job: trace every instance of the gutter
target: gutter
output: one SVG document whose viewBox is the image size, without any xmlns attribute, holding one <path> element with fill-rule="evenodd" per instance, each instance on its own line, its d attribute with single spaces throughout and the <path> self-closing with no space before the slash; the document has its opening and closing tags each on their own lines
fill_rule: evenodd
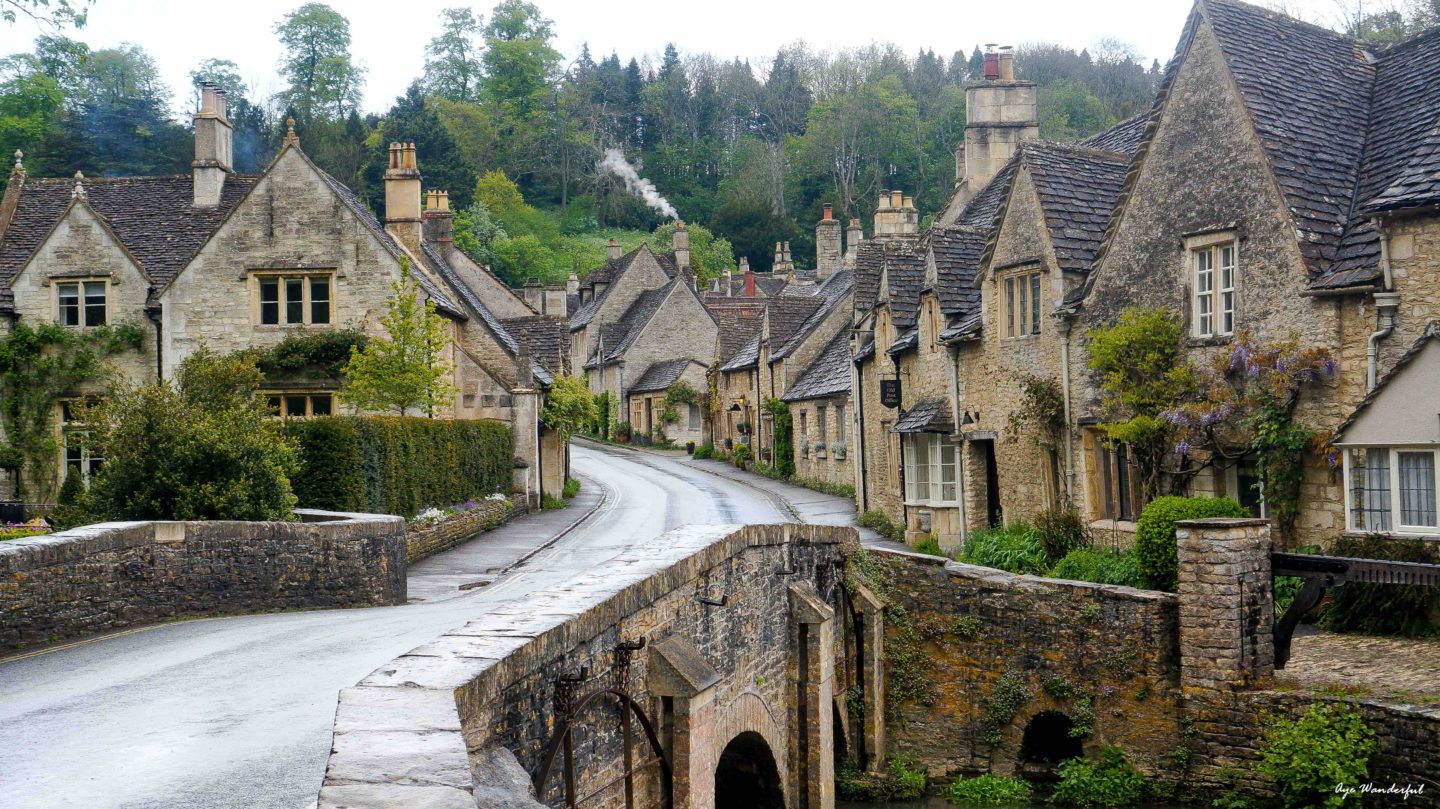
<svg viewBox="0 0 1440 809">
<path fill-rule="evenodd" d="M 1388 247 L 1388 238 L 1382 229 L 1380 241 L 1381 254 L 1380 261 L 1386 290 L 1392 291 L 1376 292 L 1373 295 L 1379 327 L 1367 340 L 1367 394 L 1375 389 L 1378 383 L 1379 344 L 1393 333 L 1401 296 L 1393 290 L 1393 278 Z"/>
</svg>

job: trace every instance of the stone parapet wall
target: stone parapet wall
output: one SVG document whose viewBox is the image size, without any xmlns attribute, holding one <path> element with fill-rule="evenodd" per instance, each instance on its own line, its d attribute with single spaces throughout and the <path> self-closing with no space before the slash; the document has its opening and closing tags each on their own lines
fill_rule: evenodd
<svg viewBox="0 0 1440 809">
<path fill-rule="evenodd" d="M 477 507 L 434 522 L 411 522 L 406 529 L 406 555 L 408 563 L 413 563 L 439 552 L 447 550 L 472 539 L 479 533 L 487 531 L 529 511 L 525 495 L 512 495 L 509 499 L 496 501 L 484 500 Z"/>
<path fill-rule="evenodd" d="M 1025 728 L 1034 716 L 1051 710 L 1079 722 L 1092 713 L 1094 730 L 1083 740 L 1084 753 L 1092 755 L 1107 744 L 1123 747 L 1138 767 L 1149 774 L 1165 774 L 1184 738 L 1179 690 L 1178 604 L 1173 594 L 1020 575 L 913 553 L 871 550 L 892 581 L 891 597 L 904 609 L 906 621 L 886 618 L 888 743 L 892 753 L 910 752 L 935 777 L 986 772 L 1009 775 L 1021 773 L 1020 751 Z M 900 672 L 909 653 L 923 661 L 916 671 Z M 998 744 L 991 744 L 986 732 L 991 722 L 998 730 Z"/>
<path fill-rule="evenodd" d="M 806 805 L 795 770 L 811 768 L 812 791 L 828 784 L 830 703 L 843 689 L 840 660 L 831 669 L 819 649 L 845 649 L 831 634 L 839 601 L 841 547 L 857 542 L 853 529 L 802 525 L 689 526 L 652 538 L 595 571 L 493 611 L 394 660 L 340 695 L 331 755 L 317 806 L 433 806 L 537 807 L 529 787 L 557 727 L 557 679 L 576 676 L 575 699 L 606 686 L 625 689 L 668 740 L 675 771 L 676 807 L 707 806 L 720 750 L 741 732 L 758 733 L 769 746 L 783 780 L 787 806 Z M 587 806 L 623 807 L 619 716 L 614 700 L 606 696 L 575 716 L 576 788 Z M 657 768 L 639 767 L 635 787 L 636 807 L 658 806 Z M 561 764 L 557 759 L 542 799 L 551 806 L 563 806 Z M 631 725 L 636 762 L 651 756 L 639 721 Z M 797 728 L 796 689 L 803 686 L 811 709 L 804 728 Z M 618 643 L 645 643 L 631 654 L 624 678 L 616 664 Z M 799 640 L 805 638 L 813 678 L 797 668 Z M 824 792 L 809 792 L 824 804 Z"/>
<path fill-rule="evenodd" d="M 399 517 L 300 510 L 301 522 L 121 522 L 96 524 L 50 535 L 0 542 L 0 648 L 62 640 L 187 615 L 405 603 L 406 595 L 405 525 Z"/>
</svg>

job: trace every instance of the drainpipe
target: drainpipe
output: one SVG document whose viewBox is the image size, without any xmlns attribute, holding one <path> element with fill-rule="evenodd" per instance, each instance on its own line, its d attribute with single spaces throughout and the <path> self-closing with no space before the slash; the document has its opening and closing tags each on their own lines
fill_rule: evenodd
<svg viewBox="0 0 1440 809">
<path fill-rule="evenodd" d="M 861 364 L 852 359 L 851 364 L 852 395 L 856 404 L 854 409 L 856 447 L 857 451 L 854 459 L 856 490 L 859 498 L 858 507 L 861 514 L 868 510 L 868 499 L 866 486 L 865 441 L 864 426 L 865 422 Z M 852 358 L 854 341 L 852 339 Z"/>
<path fill-rule="evenodd" d="M 156 336 L 156 382 L 163 381 L 163 337 L 162 314 L 159 310 L 150 310 L 146 312 L 147 316 L 154 323 Z"/>
<path fill-rule="evenodd" d="M 1073 458 L 1071 421 L 1070 345 L 1070 337 L 1073 323 L 1069 313 L 1061 313 L 1057 321 L 1058 332 L 1061 338 L 1061 356 L 1062 370 L 1061 374 L 1064 424 L 1064 448 L 1066 469 L 1065 482 L 1065 496 L 1073 505 L 1073 480 L 1075 473 Z"/>
<path fill-rule="evenodd" d="M 949 372 L 951 387 L 951 413 L 955 439 L 962 439 L 959 401 L 960 396 L 959 381 L 959 345 L 951 344 L 946 346 L 950 357 Z M 959 452 L 956 461 L 956 486 L 961 544 L 968 538 L 968 525 L 966 509 L 965 474 L 966 452 Z M 963 442 L 957 441 L 957 446 L 963 446 Z"/>
<path fill-rule="evenodd" d="M 1367 344 L 1367 393 L 1373 390 L 1378 382 L 1378 365 L 1379 343 L 1390 335 L 1394 331 L 1396 315 L 1400 301 L 1400 294 L 1392 292 L 1378 292 L 1373 295 L 1380 328 L 1369 336 Z"/>
</svg>

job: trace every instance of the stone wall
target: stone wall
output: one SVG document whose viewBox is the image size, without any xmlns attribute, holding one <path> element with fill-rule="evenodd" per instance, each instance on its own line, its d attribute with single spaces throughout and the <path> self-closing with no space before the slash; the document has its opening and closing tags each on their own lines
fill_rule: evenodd
<svg viewBox="0 0 1440 809">
<path fill-rule="evenodd" d="M 50 535 L 0 542 L 0 648 L 56 641 L 186 615 L 332 607 L 403 604 L 406 600 L 405 523 L 398 517 L 301 510 L 302 522 L 123 522 L 98 524 Z"/>
<path fill-rule="evenodd" d="M 892 581 L 890 610 L 901 605 L 908 620 L 887 619 L 887 738 L 890 751 L 912 753 L 934 778 L 976 773 L 1019 774 L 1036 765 L 1021 762 L 1021 746 L 1027 723 L 1043 712 L 1060 712 L 1078 724 L 1093 714 L 1093 732 L 1083 739 L 1083 752 L 1091 755 L 1106 745 L 1120 745 L 1144 773 L 1163 773 L 1182 741 L 1177 600 L 1173 594 L 1017 575 L 916 554 L 872 550 Z M 902 662 L 911 650 L 919 655 L 908 663 Z"/>
<path fill-rule="evenodd" d="M 527 500 L 523 495 L 512 495 L 508 500 L 483 500 L 477 507 L 434 522 L 412 522 L 406 528 L 406 554 L 408 563 L 412 563 L 470 540 L 480 533 L 487 531 L 528 511 Z"/>
<path fill-rule="evenodd" d="M 829 807 L 831 703 L 844 689 L 845 665 L 822 651 L 841 654 L 845 645 L 834 641 L 835 608 L 839 606 L 841 545 L 856 541 L 851 529 L 783 524 L 779 526 L 693 526 L 655 537 L 594 572 L 494 611 L 396 659 L 340 695 L 333 748 L 318 806 L 442 806 L 537 807 L 529 788 L 557 728 L 557 680 L 576 676 L 575 701 L 603 687 L 620 687 L 632 695 L 653 723 L 675 771 L 676 807 L 713 807 L 714 774 L 721 749 L 743 732 L 757 734 L 770 748 L 782 777 L 787 806 Z M 616 702 L 606 697 L 573 715 L 576 791 L 595 807 L 624 806 L 621 739 Z M 659 806 L 657 766 L 637 766 L 636 807 Z M 542 799 L 551 807 L 563 805 L 562 761 L 557 758 Z M 653 757 L 639 720 L 631 724 L 636 763 Z M 644 643 L 619 667 L 617 645 Z M 800 693 L 804 693 L 808 722 L 798 722 Z"/>
<path fill-rule="evenodd" d="M 854 460 L 849 454 L 855 445 L 851 435 L 852 414 L 849 396 L 841 396 L 832 398 L 795 401 L 790 403 L 794 441 L 794 460 L 797 477 L 841 485 L 855 485 Z M 818 429 L 819 419 L 818 410 L 825 407 L 825 436 L 821 436 Z M 824 442 L 827 448 L 819 453 L 814 450 L 815 442 Z M 844 442 L 845 450 L 837 450 L 837 442 Z M 807 434 L 801 433 L 802 415 Z M 810 444 L 808 452 L 802 448 L 802 442 Z M 837 407 L 841 411 L 837 419 Z"/>
</svg>

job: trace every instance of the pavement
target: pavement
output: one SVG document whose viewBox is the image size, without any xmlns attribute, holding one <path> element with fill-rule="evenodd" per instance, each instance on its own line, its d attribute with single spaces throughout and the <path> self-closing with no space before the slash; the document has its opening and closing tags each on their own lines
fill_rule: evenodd
<svg viewBox="0 0 1440 809">
<path fill-rule="evenodd" d="M 528 515 L 412 567 L 409 583 L 411 603 L 397 607 L 266 614 L 174 622 L 48 649 L 0 662 L 0 805 L 8 809 L 149 809 L 227 808 L 300 809 L 313 804 L 328 756 L 337 694 L 391 659 L 486 612 L 524 601 L 527 595 L 599 567 L 665 531 L 686 524 L 765 523 L 807 518 L 832 524 L 842 518 L 846 501 L 706 462 L 578 442 L 571 456 L 583 489 L 570 508 Z"/>
</svg>

